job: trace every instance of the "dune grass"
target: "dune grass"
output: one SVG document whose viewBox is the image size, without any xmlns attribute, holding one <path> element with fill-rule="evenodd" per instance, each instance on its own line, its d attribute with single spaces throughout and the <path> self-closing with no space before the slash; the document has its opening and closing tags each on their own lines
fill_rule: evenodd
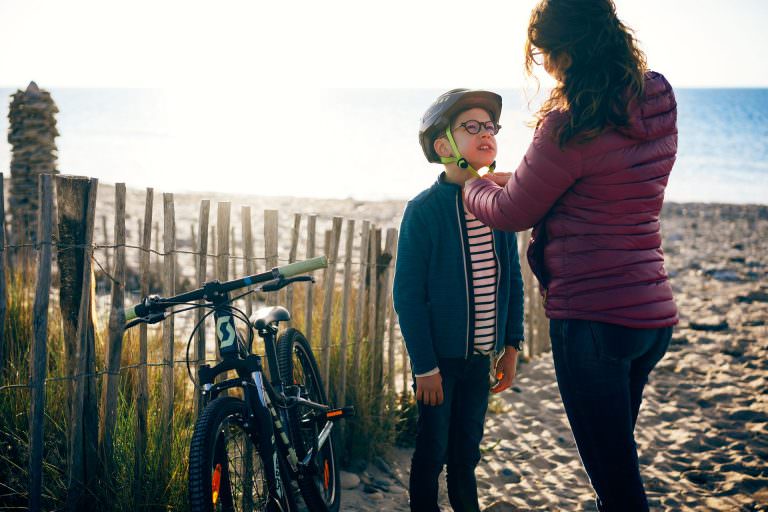
<svg viewBox="0 0 768 512">
<path fill-rule="evenodd" d="M 100 467 L 96 485 L 88 489 L 99 510 L 111 511 L 158 510 L 187 510 L 187 488 L 188 447 L 194 426 L 193 394 L 184 365 L 176 365 L 175 370 L 175 397 L 171 455 L 169 461 L 161 461 L 161 435 L 159 423 L 161 367 L 148 367 L 149 390 L 147 458 L 143 481 L 139 483 L 144 499 L 142 503 L 133 502 L 136 431 L 135 368 L 121 370 L 113 453 L 114 465 L 107 471 Z M 367 340 L 353 340 L 351 320 L 346 360 L 347 384 L 345 391 L 338 389 L 341 359 L 339 344 L 341 326 L 340 293 L 336 293 L 331 333 L 331 401 L 338 403 L 341 392 L 345 393 L 346 403 L 356 406 L 357 414 L 338 430 L 336 439 L 344 462 L 370 460 L 373 456 L 383 454 L 396 438 L 396 429 L 401 413 L 401 400 L 397 400 L 395 410 L 388 410 L 388 398 L 381 384 L 371 378 L 373 355 Z M 48 353 L 44 442 L 43 510 L 55 510 L 64 508 L 67 491 L 67 406 L 71 382 L 67 376 L 61 313 L 53 299 L 49 314 Z M 25 386 L 0 389 L 0 509 L 25 508 L 28 500 L 29 414 L 30 389 Z M 29 265 L 8 272 L 8 307 L 5 321 L 6 357 L 0 377 L 0 386 L 29 384 L 29 352 L 32 335 L 32 306 L 34 298 L 34 273 Z M 122 366 L 133 366 L 138 360 L 138 329 L 125 333 Z M 315 290 L 312 345 L 319 361 L 322 302 L 322 293 L 319 287 Z M 106 319 L 100 318 L 97 323 L 96 344 L 96 371 L 103 372 L 105 363 Z M 149 362 L 160 361 L 161 330 L 151 330 L 149 340 Z M 293 315 L 295 328 L 303 329 L 303 287 L 297 287 Z M 101 375 L 96 378 L 96 396 L 100 396 L 106 377 Z M 188 334 L 177 327 L 177 339 L 185 342 Z M 360 366 L 355 365 L 355 352 L 360 350 Z M 183 359 L 183 353 L 176 353 L 175 360 Z M 261 345 L 254 351 L 263 352 Z"/>
</svg>

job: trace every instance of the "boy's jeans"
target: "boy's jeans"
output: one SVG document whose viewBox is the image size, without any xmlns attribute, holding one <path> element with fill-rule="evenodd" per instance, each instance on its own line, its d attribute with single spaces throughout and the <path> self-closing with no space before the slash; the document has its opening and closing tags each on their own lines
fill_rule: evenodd
<svg viewBox="0 0 768 512">
<path fill-rule="evenodd" d="M 420 402 L 415 451 L 413 455 L 410 477 L 410 509 L 415 512 L 439 512 L 438 502 L 438 479 L 444 465 L 447 465 L 447 488 L 450 502 L 455 512 L 479 512 L 476 483 L 474 471 L 481 457 L 479 446 L 483 433 L 484 419 L 488 404 L 490 357 L 474 355 L 469 359 L 440 359 L 438 363 L 441 375 L 445 402 L 438 406 L 427 406 Z"/>
<path fill-rule="evenodd" d="M 636 329 L 600 322 L 581 320 L 550 320 L 550 333 L 554 363 L 561 396 L 582 461 L 597 495 L 598 508 L 602 511 L 648 511 L 648 506 L 639 470 L 637 452 L 634 437 L 634 429 L 642 399 L 642 393 L 650 372 L 666 352 L 671 338 L 672 328 Z"/>
</svg>

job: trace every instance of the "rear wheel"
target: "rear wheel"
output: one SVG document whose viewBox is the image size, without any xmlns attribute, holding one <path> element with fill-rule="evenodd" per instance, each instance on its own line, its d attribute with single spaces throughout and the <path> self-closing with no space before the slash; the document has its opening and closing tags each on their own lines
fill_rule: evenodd
<svg viewBox="0 0 768 512">
<path fill-rule="evenodd" d="M 339 510 L 341 489 L 333 436 L 329 436 L 321 448 L 314 453 L 319 434 L 328 421 L 323 413 L 299 404 L 288 409 L 289 427 L 299 460 L 303 460 L 311 450 L 314 454 L 309 474 L 301 476 L 298 481 L 302 496 L 309 509 L 313 512 L 335 512 Z M 281 381 L 285 387 L 294 386 L 298 387 L 300 397 L 318 403 L 328 405 L 327 399 L 318 368 L 310 345 L 302 333 L 294 329 L 288 329 L 280 338 L 277 345 L 278 363 Z"/>
<path fill-rule="evenodd" d="M 193 512 L 231 512 L 276 511 L 289 510 L 285 496 L 280 503 L 270 495 L 267 468 L 272 467 L 263 461 L 258 446 L 258 442 L 251 427 L 246 426 L 247 410 L 244 401 L 234 397 L 219 397 L 211 402 L 197 421 L 190 447 L 189 466 L 189 487 L 190 507 Z"/>
</svg>

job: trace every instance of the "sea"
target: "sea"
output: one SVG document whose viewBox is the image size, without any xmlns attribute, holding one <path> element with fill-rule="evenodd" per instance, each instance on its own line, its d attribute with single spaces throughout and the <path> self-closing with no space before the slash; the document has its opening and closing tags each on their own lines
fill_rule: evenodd
<svg viewBox="0 0 768 512">
<path fill-rule="evenodd" d="M 168 192 L 216 192 L 278 196 L 349 198 L 360 200 L 407 199 L 433 183 L 440 167 L 425 162 L 417 138 L 420 116 L 433 99 L 443 91 L 424 89 L 313 89 L 266 87 L 255 91 L 224 85 L 220 89 L 200 91 L 193 87 L 168 89 L 117 89 L 49 88 L 58 109 L 57 128 L 58 168 L 61 173 L 94 177 L 109 183 L 123 182 L 132 187 L 149 187 Z M 667 200 L 681 202 L 737 203 L 768 204 L 768 89 L 677 89 L 679 152 L 666 193 Z M 504 102 L 498 144 L 498 170 L 516 169 L 532 137 L 529 122 L 544 93 L 519 89 L 499 90 Z M 0 171 L 9 176 L 12 149 L 7 140 L 8 110 L 14 88 L 0 88 Z"/>
</svg>

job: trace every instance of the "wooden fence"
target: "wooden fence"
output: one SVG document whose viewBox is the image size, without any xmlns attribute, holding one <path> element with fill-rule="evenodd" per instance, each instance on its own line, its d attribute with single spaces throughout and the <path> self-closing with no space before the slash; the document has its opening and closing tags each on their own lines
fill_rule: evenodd
<svg viewBox="0 0 768 512">
<path fill-rule="evenodd" d="M 355 395 L 347 393 L 350 382 L 358 382 L 363 357 L 370 357 L 369 384 L 388 398 L 379 405 L 378 414 L 395 414 L 395 396 L 410 389 L 410 368 L 400 337 L 391 298 L 398 230 L 377 226 L 369 221 L 265 210 L 261 219 L 254 217 L 250 206 L 242 206 L 237 230 L 229 202 L 216 203 L 215 224 L 211 224 L 211 201 L 201 201 L 197 225 L 177 227 L 173 194 L 162 195 L 162 240 L 159 222 L 153 220 L 155 193 L 147 188 L 143 218 L 137 219 L 132 236 L 127 237 L 126 188 L 122 183 L 115 186 L 113 228 L 110 233 L 106 216 L 101 218 L 101 241 L 95 236 L 97 179 L 56 176 L 58 219 L 54 222 L 54 179 L 46 175 L 40 180 L 40 218 L 36 248 L 37 280 L 34 307 L 34 339 L 30 357 L 30 382 L 31 393 L 29 423 L 30 510 L 39 510 L 42 484 L 43 436 L 47 349 L 46 341 L 52 269 L 59 271 L 59 305 L 63 319 L 70 385 L 67 474 L 68 484 L 67 509 L 77 511 L 100 463 L 107 472 L 111 468 L 120 371 L 135 369 L 136 432 L 134 482 L 142 482 L 147 445 L 148 366 L 162 366 L 160 418 L 164 438 L 159 445 L 171 448 L 173 435 L 174 373 L 177 365 L 184 362 L 177 346 L 177 327 L 172 316 L 162 323 L 162 360 L 149 362 L 147 325 L 139 327 L 138 363 L 129 367 L 122 365 L 124 308 L 150 293 L 171 295 L 213 279 L 226 280 L 320 254 L 328 255 L 329 263 L 314 286 L 298 286 L 260 296 L 251 293 L 237 302 L 249 315 L 259 303 L 284 305 L 304 315 L 293 319 L 313 343 L 326 387 L 337 404 L 346 405 Z M 526 289 L 526 356 L 530 358 L 548 349 L 546 324 L 535 284 L 527 264 L 522 264 Z M 197 362 L 217 360 L 213 332 L 200 329 L 194 341 L 192 359 Z M 94 344 L 98 312 L 109 304 L 105 362 L 97 364 Z M 5 315 L 5 258 L 8 251 L 0 228 L 0 315 Z M 186 336 L 203 313 L 197 309 L 193 318 L 176 318 Z M 95 295 L 94 274 L 101 290 L 109 283 L 110 301 Z M 142 503 L 142 490 L 138 484 L 133 492 L 136 503 Z M 523 255 L 529 234 L 518 237 Z M 0 185 L 0 219 L 4 219 L 3 198 Z M 0 330 L 0 369 L 2 362 L 4 341 Z M 254 236 L 254 220 L 262 229 L 260 237 Z M 200 408 L 200 396 L 195 396 L 195 412 Z M 289 232 L 281 233 L 281 219 Z M 167 462 L 171 457 L 164 453 L 160 459 Z M 181 243 L 180 233 L 190 233 Z M 59 238 L 52 244 L 54 230 Z M 336 359 L 332 372 L 332 353 Z"/>
</svg>

